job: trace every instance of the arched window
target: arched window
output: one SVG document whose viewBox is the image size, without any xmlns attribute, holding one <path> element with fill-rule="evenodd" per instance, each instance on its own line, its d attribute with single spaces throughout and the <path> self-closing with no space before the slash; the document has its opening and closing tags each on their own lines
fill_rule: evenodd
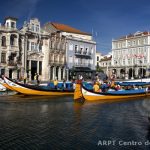
<svg viewBox="0 0 150 150">
<path fill-rule="evenodd" d="M 2 40 L 1 46 L 6 46 L 6 37 L 4 36 L 3 35 Z"/>
<path fill-rule="evenodd" d="M 11 46 L 15 46 L 15 43 L 17 36 L 13 34 L 10 36 L 10 44 Z"/>
<path fill-rule="evenodd" d="M 14 38 L 14 37 L 15 36 L 11 35 L 10 40 L 10 45 L 14 45 L 14 40 L 15 42 Z"/>
</svg>

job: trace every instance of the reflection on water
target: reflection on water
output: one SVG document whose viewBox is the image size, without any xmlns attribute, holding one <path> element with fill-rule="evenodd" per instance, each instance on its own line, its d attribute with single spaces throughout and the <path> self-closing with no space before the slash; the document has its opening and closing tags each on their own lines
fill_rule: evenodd
<svg viewBox="0 0 150 150">
<path fill-rule="evenodd" d="M 145 150 L 150 148 L 150 143 L 145 146 L 145 142 L 150 141 L 150 122 L 148 118 L 150 111 L 150 99 L 143 99 L 127 101 L 121 101 L 104 103 L 100 102 L 89 102 L 79 103 L 73 102 L 72 97 L 60 97 L 32 96 L 15 95 L 13 96 L 1 96 L 0 101 L 0 149 L 29 149 L 33 150 L 42 149 L 67 149 L 71 150 L 86 149 L 100 149 L 104 150 L 117 149 L 141 149 Z M 132 145 L 136 143 L 133 143 L 130 145 L 120 145 L 119 141 L 120 142 L 131 142 L 129 141 L 138 142 L 143 145 Z M 100 144 L 104 141 L 115 141 L 115 144 L 105 145 Z"/>
</svg>

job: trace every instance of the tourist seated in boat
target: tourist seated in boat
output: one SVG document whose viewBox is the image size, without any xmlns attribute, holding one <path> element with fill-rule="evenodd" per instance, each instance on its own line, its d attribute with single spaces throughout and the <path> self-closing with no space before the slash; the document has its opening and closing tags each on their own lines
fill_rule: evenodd
<svg viewBox="0 0 150 150">
<path fill-rule="evenodd" d="M 115 80 L 111 80 L 110 87 L 113 88 L 115 87 Z"/>
<path fill-rule="evenodd" d="M 116 91 L 121 90 L 121 86 L 118 84 L 119 85 L 115 85 L 115 89 Z"/>
<path fill-rule="evenodd" d="M 148 85 L 147 87 L 147 91 L 148 89 L 150 92 L 150 85 Z"/>
<path fill-rule="evenodd" d="M 96 92 L 102 92 L 100 88 L 100 86 L 98 82 L 95 82 L 94 86 L 93 87 L 93 91 Z"/>
<path fill-rule="evenodd" d="M 100 88 L 102 91 L 103 92 L 107 92 L 110 87 L 110 84 L 109 86 L 108 82 L 105 81 L 103 84 L 100 84 Z"/>
<path fill-rule="evenodd" d="M 139 88 L 137 86 L 133 85 L 133 89 L 137 90 Z"/>
</svg>

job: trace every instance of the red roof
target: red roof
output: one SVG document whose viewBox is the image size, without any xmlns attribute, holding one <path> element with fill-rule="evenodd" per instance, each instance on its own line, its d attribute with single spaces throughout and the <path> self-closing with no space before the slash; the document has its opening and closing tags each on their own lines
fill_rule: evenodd
<svg viewBox="0 0 150 150">
<path fill-rule="evenodd" d="M 150 32 L 146 31 L 142 32 L 132 34 L 130 33 L 129 35 L 118 38 L 120 39 L 124 39 L 133 37 L 137 36 L 148 35 L 150 34 Z"/>
<path fill-rule="evenodd" d="M 82 34 L 87 35 L 91 35 L 91 34 L 84 32 L 83 32 L 79 30 L 74 28 L 67 25 L 56 23 L 51 23 L 56 29 L 62 31 L 71 33 Z"/>
</svg>

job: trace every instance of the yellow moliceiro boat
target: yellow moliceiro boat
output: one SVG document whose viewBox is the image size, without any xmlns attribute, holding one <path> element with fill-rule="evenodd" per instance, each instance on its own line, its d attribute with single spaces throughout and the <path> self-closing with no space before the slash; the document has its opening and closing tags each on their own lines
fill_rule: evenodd
<svg viewBox="0 0 150 150">
<path fill-rule="evenodd" d="M 8 85 L 9 86 L 15 91 L 21 93 L 25 95 L 37 95 L 52 96 L 62 96 L 69 95 L 73 95 L 74 92 L 73 89 L 69 90 L 65 89 L 65 90 L 52 89 L 48 89 L 48 86 L 47 88 L 43 88 L 39 86 L 28 85 L 22 84 L 15 82 L 10 79 L 6 77 L 4 77 L 4 80 Z"/>
<path fill-rule="evenodd" d="M 116 100 L 129 99 L 133 99 L 137 98 L 142 97 L 150 96 L 150 94 L 148 90 L 148 88 L 138 89 L 137 90 L 133 89 L 133 90 L 112 91 L 97 93 L 99 92 L 93 92 L 93 90 L 89 90 L 85 87 L 82 85 L 81 81 L 77 81 L 77 82 L 74 94 L 74 100 L 79 100 L 83 99 L 81 100 L 94 101 L 99 101 L 104 100 L 102 101 Z"/>
</svg>

